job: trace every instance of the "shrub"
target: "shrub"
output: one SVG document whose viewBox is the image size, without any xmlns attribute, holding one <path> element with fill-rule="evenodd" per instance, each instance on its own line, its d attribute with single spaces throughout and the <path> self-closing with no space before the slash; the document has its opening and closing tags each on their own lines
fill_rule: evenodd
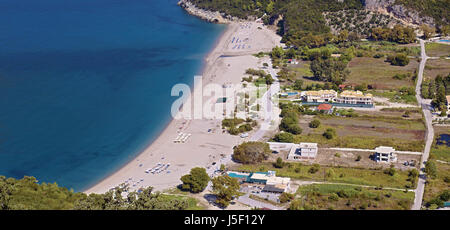
<svg viewBox="0 0 450 230">
<path fill-rule="evenodd" d="M 334 129 L 330 128 L 328 128 L 323 134 L 324 137 L 328 139 L 333 139 L 336 135 L 336 133 Z"/>
<path fill-rule="evenodd" d="M 294 199 L 294 194 L 286 193 L 285 192 L 281 194 L 279 198 L 281 204 L 282 203 L 286 203 Z"/>
<path fill-rule="evenodd" d="M 319 171 L 320 169 L 320 165 L 318 164 L 313 164 L 312 167 L 309 168 L 308 172 L 312 174 L 313 174 Z"/>
<path fill-rule="evenodd" d="M 275 163 L 274 162 L 274 167 L 277 168 L 283 168 L 284 164 L 283 160 L 281 159 L 283 158 L 278 157 Z"/>
<path fill-rule="evenodd" d="M 283 132 L 281 133 L 276 134 L 274 138 L 273 137 L 274 141 L 279 142 L 285 142 L 290 143 L 294 142 L 294 135 L 290 134 L 292 133 Z"/>
<path fill-rule="evenodd" d="M 431 161 L 427 161 L 425 165 L 425 173 L 432 178 L 435 178 L 437 175 L 437 169 L 435 163 Z"/>
<path fill-rule="evenodd" d="M 320 125 L 321 124 L 319 120 L 315 119 L 309 123 L 309 127 L 312 128 L 318 128 Z"/>
<path fill-rule="evenodd" d="M 404 54 L 398 54 L 394 56 L 392 55 L 388 56 L 386 61 L 390 63 L 391 63 L 391 65 L 401 66 L 405 66 L 409 64 L 409 58 Z"/>
</svg>

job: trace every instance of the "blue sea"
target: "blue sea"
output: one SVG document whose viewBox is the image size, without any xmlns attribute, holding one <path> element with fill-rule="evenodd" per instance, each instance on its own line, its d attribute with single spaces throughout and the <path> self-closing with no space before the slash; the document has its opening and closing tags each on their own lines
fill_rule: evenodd
<svg viewBox="0 0 450 230">
<path fill-rule="evenodd" d="M 17 178 L 27 175 L 36 177 L 40 182 L 54 182 L 79 192 L 98 182 L 134 158 L 157 137 L 171 120 L 170 111 L 171 103 L 178 98 L 170 96 L 172 86 L 178 83 L 192 84 L 194 74 L 200 74 L 204 59 L 226 27 L 208 23 L 189 15 L 176 4 L 176 0 L 0 0 L 0 175 Z"/>
</svg>

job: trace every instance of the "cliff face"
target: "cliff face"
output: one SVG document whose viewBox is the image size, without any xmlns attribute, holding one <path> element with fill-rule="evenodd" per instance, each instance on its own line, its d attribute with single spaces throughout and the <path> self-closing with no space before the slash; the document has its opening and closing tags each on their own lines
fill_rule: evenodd
<svg viewBox="0 0 450 230">
<path fill-rule="evenodd" d="M 417 11 L 409 9 L 402 5 L 396 5 L 394 0 L 365 0 L 365 8 L 368 10 L 385 14 L 389 14 L 402 21 L 408 24 L 419 25 L 423 24 L 427 24 L 433 26 L 435 25 L 434 20 L 432 17 L 425 16 L 421 16 Z"/>
<path fill-rule="evenodd" d="M 225 23 L 229 23 L 233 21 L 239 21 L 239 19 L 238 18 L 223 14 L 218 11 L 212 12 L 214 11 L 208 11 L 197 7 L 188 0 L 179 0 L 178 5 L 185 9 L 189 14 L 196 16 L 200 18 L 209 22 L 216 23 L 221 23 L 221 24 Z"/>
</svg>

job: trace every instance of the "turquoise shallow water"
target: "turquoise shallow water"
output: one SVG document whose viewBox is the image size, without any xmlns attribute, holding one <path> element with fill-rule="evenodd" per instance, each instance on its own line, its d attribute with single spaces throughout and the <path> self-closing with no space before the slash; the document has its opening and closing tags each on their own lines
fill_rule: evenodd
<svg viewBox="0 0 450 230">
<path fill-rule="evenodd" d="M 18 178 L 28 175 L 36 176 L 40 181 L 53 182 L 80 191 L 94 184 L 133 158 L 159 135 L 170 120 L 170 105 L 176 98 L 170 96 L 171 87 L 178 83 L 192 83 L 193 75 L 200 72 L 203 59 L 225 27 L 207 23 L 189 15 L 176 5 L 177 0 L 40 0 L 0 0 L 0 91 L 0 175 Z"/>
</svg>

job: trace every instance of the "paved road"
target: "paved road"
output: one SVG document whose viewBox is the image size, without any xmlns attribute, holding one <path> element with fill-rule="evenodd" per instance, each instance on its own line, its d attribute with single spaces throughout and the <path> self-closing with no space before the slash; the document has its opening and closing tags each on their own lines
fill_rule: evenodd
<svg viewBox="0 0 450 230">
<path fill-rule="evenodd" d="M 419 176 L 418 184 L 415 193 L 415 198 L 412 210 L 419 210 L 421 209 L 424 191 L 426 179 L 426 176 L 424 171 L 425 163 L 428 159 L 430 151 L 431 146 L 434 139 L 434 130 L 432 124 L 432 120 L 431 107 L 430 100 L 424 100 L 421 96 L 421 86 L 423 79 L 424 68 L 427 60 L 429 58 L 426 54 L 425 49 L 425 41 L 420 39 L 421 51 L 421 59 L 418 76 L 416 88 L 416 97 L 419 104 L 422 108 L 424 115 L 426 123 L 427 130 L 426 135 L 426 139 L 425 148 L 422 157 L 421 164 L 421 168 Z"/>
<path fill-rule="evenodd" d="M 264 121 L 260 124 L 260 128 L 250 137 L 250 141 L 257 141 L 263 138 L 263 137 L 267 130 L 269 130 L 269 129 L 274 118 L 273 116 L 273 112 L 274 104 L 272 100 L 272 97 L 277 94 L 280 90 L 280 84 L 278 80 L 276 72 L 272 65 L 272 64 L 271 60 L 268 64 L 269 64 L 268 70 L 274 80 L 273 84 L 270 87 L 263 96 L 262 99 L 262 103 L 263 105 L 267 105 L 267 109 L 264 112 Z M 262 106 L 263 108 L 266 106 Z"/>
</svg>

